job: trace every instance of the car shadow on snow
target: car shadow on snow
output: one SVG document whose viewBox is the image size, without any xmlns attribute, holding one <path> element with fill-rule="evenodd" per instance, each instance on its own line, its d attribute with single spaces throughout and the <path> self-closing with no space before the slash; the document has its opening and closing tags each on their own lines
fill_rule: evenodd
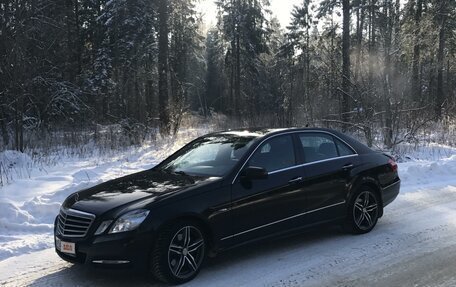
<svg viewBox="0 0 456 287">
<path fill-rule="evenodd" d="M 339 226 L 323 226 L 293 235 L 273 239 L 265 240 L 233 249 L 222 253 L 216 257 L 207 259 L 200 274 L 185 286 L 233 286 L 234 282 L 241 284 L 236 277 L 249 280 L 262 275 L 257 273 L 268 264 L 273 264 L 285 259 L 291 254 L 318 246 L 323 241 L 332 241 L 339 237 L 351 236 L 342 232 Z M 116 269 L 96 268 L 89 266 L 73 265 L 37 279 L 28 285 L 33 287 L 50 286 L 111 286 L 166 286 L 147 275 L 128 269 Z"/>
</svg>

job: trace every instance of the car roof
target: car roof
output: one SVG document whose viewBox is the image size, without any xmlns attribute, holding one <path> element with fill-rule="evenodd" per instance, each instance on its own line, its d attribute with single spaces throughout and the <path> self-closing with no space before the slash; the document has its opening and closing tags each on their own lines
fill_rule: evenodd
<svg viewBox="0 0 456 287">
<path fill-rule="evenodd" d="M 307 127 L 305 128 L 293 127 L 290 128 L 255 128 L 233 129 L 213 133 L 213 135 L 221 134 L 222 135 L 236 135 L 250 137 L 257 137 L 259 138 L 288 132 L 311 131 L 320 131 L 334 133 L 338 131 L 324 128 L 311 128 Z"/>
<path fill-rule="evenodd" d="M 352 147 L 359 154 L 372 153 L 373 151 L 365 145 L 348 135 L 344 133 L 335 130 L 324 128 L 308 128 L 310 127 L 303 128 L 294 127 L 290 128 L 249 128 L 229 130 L 213 133 L 209 135 L 231 135 L 243 137 L 251 137 L 259 139 L 266 138 L 271 136 L 289 132 L 313 132 L 311 131 L 320 132 L 326 132 L 332 134 L 341 139 Z"/>
</svg>

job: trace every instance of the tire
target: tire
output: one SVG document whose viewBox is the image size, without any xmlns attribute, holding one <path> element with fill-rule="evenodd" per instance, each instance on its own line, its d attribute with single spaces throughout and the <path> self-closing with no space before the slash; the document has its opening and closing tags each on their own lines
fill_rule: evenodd
<svg viewBox="0 0 456 287">
<path fill-rule="evenodd" d="M 378 221 L 379 215 L 380 201 L 376 192 L 371 188 L 367 186 L 361 186 L 358 190 L 354 195 L 348 207 L 348 213 L 345 225 L 347 231 L 354 234 L 364 234 L 370 232 L 376 225 Z"/>
<path fill-rule="evenodd" d="M 197 276 L 200 270 L 206 255 L 207 241 L 201 227 L 197 224 L 191 221 L 180 221 L 166 227 L 159 233 L 152 252 L 151 261 L 151 271 L 153 276 L 157 279 L 168 284 L 182 284 L 191 280 Z"/>
</svg>

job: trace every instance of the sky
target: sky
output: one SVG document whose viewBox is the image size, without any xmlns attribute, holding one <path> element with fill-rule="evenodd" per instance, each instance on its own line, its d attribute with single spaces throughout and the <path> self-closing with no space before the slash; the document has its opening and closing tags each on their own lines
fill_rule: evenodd
<svg viewBox="0 0 456 287">
<path fill-rule="evenodd" d="M 291 18 L 291 12 L 293 8 L 293 5 L 299 5 L 303 0 L 270 0 L 271 5 L 270 9 L 273 13 L 279 20 L 282 27 L 286 27 L 289 23 Z M 216 6 L 213 0 L 200 0 L 200 3 L 198 5 L 198 10 L 202 12 L 204 16 L 204 19 L 207 25 L 210 26 L 214 25 L 216 22 Z"/>
</svg>

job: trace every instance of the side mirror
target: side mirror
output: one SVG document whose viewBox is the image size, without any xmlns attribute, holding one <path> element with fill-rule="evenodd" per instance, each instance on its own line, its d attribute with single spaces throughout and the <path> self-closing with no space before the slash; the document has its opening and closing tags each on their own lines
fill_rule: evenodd
<svg viewBox="0 0 456 287">
<path fill-rule="evenodd" d="M 267 179 L 268 177 L 268 173 L 266 169 L 259 167 L 257 167 L 249 166 L 242 171 L 241 176 L 242 177 L 246 179 L 253 180 L 260 180 Z"/>
</svg>

